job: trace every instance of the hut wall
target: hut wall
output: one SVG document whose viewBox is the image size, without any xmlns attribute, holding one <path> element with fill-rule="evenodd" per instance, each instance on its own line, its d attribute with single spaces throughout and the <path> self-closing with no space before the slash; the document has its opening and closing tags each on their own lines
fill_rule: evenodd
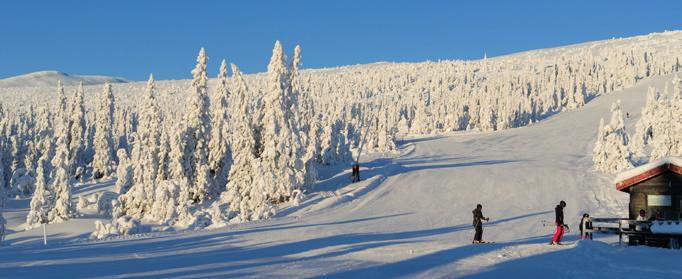
<svg viewBox="0 0 682 279">
<path fill-rule="evenodd" d="M 646 209 L 648 217 L 655 217 L 659 211 L 664 219 L 675 220 L 680 219 L 681 206 L 682 202 L 682 175 L 669 171 L 644 181 L 630 187 L 630 219 L 636 218 L 640 209 Z M 655 206 L 648 203 L 648 195 L 665 195 L 670 196 L 671 200 L 670 206 Z"/>
</svg>

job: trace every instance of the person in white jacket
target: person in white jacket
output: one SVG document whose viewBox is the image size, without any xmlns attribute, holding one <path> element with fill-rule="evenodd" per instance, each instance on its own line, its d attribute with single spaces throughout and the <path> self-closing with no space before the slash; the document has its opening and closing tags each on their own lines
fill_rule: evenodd
<svg viewBox="0 0 682 279">
<path fill-rule="evenodd" d="M 642 232 L 647 231 L 649 230 L 649 226 L 647 224 L 643 224 L 638 222 L 636 226 L 635 227 L 635 231 L 638 232 Z M 646 215 L 646 211 L 644 209 L 640 209 L 638 217 L 637 215 L 636 221 L 648 221 L 648 219 Z M 637 237 L 637 244 L 640 245 L 645 245 L 646 243 L 645 235 L 642 235 L 641 238 Z"/>
<path fill-rule="evenodd" d="M 644 209 L 641 209 L 637 218 L 636 217 L 636 221 L 647 221 L 646 212 Z M 649 227 L 645 224 L 638 223 L 635 228 L 635 230 L 640 232 L 645 230 Z"/>
</svg>

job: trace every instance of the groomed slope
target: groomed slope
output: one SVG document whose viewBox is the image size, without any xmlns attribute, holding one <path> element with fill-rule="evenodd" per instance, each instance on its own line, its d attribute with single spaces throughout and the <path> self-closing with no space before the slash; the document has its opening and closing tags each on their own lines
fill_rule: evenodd
<svg viewBox="0 0 682 279">
<path fill-rule="evenodd" d="M 600 117 L 608 118 L 610 105 L 620 98 L 624 110 L 632 115 L 626 121 L 629 131 L 633 130 L 644 102 L 647 87 L 651 85 L 662 87 L 671 75 L 643 81 L 633 88 L 599 97 L 579 110 L 563 113 L 531 126 L 491 133 L 459 134 L 444 137 L 408 139 L 401 143 L 401 156 L 391 159 L 371 159 L 363 163 L 363 183 L 348 185 L 347 173 L 332 175 L 320 183 L 299 207 L 286 208 L 273 220 L 233 226 L 217 230 L 159 233 L 98 241 L 87 241 L 87 234 L 93 227 L 91 220 L 76 219 L 63 224 L 48 226 L 51 244 L 43 248 L 39 230 L 11 233 L 0 251 L 0 268 L 6 277 L 38 277 L 53 273 L 59 277 L 139 277 L 143 276 L 162 277 L 307 277 L 323 275 L 342 278 L 417 277 L 454 277 L 497 278 L 528 274 L 531 270 L 548 275 L 568 272 L 573 276 L 620 278 L 625 275 L 638 277 L 677 278 L 682 272 L 679 253 L 653 248 L 618 248 L 602 243 L 575 243 L 575 231 L 567 237 L 569 245 L 557 247 L 546 245 L 554 228 L 542 225 L 553 220 L 553 207 L 561 200 L 567 201 L 566 218 L 575 229 L 583 211 L 596 216 L 620 216 L 625 214 L 627 196 L 615 190 L 610 177 L 591 171 L 591 151 Z M 485 227 L 484 239 L 497 243 L 472 246 L 471 210 L 477 203 L 482 203 L 484 214 L 492 219 Z M 17 228 L 25 210 L 16 209 L 9 212 L 10 228 Z M 649 257 L 653 254 L 662 255 L 658 261 L 633 261 L 633 257 Z M 611 267 L 612 273 L 603 273 L 604 263 Z M 28 206 L 14 201 L 16 207 Z M 92 185 L 84 185 L 89 189 L 97 189 Z"/>
</svg>

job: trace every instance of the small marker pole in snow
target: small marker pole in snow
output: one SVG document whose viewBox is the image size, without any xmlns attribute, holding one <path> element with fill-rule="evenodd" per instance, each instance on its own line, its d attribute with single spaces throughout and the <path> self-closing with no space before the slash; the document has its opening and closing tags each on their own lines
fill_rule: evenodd
<svg viewBox="0 0 682 279">
<path fill-rule="evenodd" d="M 46 247 L 47 243 L 46 231 L 46 227 L 45 223 L 42 224 L 43 228 L 43 236 L 44 244 Z"/>
</svg>

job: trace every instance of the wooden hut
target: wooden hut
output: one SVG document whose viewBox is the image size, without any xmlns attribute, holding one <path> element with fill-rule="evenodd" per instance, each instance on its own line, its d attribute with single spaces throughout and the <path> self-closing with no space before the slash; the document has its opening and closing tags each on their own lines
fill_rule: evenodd
<svg viewBox="0 0 682 279">
<path fill-rule="evenodd" d="M 616 179 L 616 189 L 630 194 L 629 213 L 629 219 L 633 219 L 637 218 L 639 210 L 644 209 L 647 213 L 647 218 L 651 219 L 668 220 L 680 220 L 682 209 L 682 158 L 677 157 L 673 158 L 668 158 L 649 163 L 630 170 L 620 174 Z"/>
</svg>

